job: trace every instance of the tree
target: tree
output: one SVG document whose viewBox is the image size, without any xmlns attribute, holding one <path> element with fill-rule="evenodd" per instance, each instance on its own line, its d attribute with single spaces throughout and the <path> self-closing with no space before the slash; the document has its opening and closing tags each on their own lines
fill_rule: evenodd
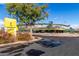
<svg viewBox="0 0 79 59">
<path fill-rule="evenodd" d="M 31 26 L 35 24 L 35 22 L 42 20 L 45 20 L 48 16 L 48 14 L 45 9 L 47 8 L 47 5 L 46 4 L 44 5 L 35 4 L 31 3 L 13 3 L 9 4 L 6 4 L 6 8 L 8 12 L 11 16 L 11 17 L 16 18 L 19 24 L 23 24 L 27 26 L 30 26 L 30 31 L 32 34 L 32 27 Z"/>
<path fill-rule="evenodd" d="M 47 27 L 47 28 L 51 28 L 53 24 L 53 21 L 50 21 Z"/>
<path fill-rule="evenodd" d="M 75 32 L 75 31 L 71 26 L 70 29 L 69 29 L 71 33 Z"/>
</svg>

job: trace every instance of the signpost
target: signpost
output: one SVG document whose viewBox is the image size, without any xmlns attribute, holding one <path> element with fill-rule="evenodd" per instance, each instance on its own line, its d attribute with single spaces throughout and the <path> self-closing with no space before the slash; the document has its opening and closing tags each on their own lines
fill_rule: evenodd
<svg viewBox="0 0 79 59">
<path fill-rule="evenodd" d="M 14 42 L 16 39 L 16 32 L 18 29 L 16 23 L 16 19 L 8 18 L 4 18 L 4 25 L 6 29 L 6 33 L 7 32 L 13 35 L 14 37 Z"/>
</svg>

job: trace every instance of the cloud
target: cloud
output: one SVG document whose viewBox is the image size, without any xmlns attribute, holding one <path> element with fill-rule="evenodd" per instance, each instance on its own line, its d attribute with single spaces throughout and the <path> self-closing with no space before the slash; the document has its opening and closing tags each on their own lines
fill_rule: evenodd
<svg viewBox="0 0 79 59">
<path fill-rule="evenodd" d="M 72 28 L 77 29 L 79 28 L 79 24 L 75 24 L 77 25 L 71 25 Z"/>
<path fill-rule="evenodd" d="M 56 20 L 58 18 L 56 17 L 54 18 L 52 18 Z"/>
<path fill-rule="evenodd" d="M 0 19 L 0 27 L 2 27 L 4 22 L 2 21 L 4 20 Z"/>
</svg>

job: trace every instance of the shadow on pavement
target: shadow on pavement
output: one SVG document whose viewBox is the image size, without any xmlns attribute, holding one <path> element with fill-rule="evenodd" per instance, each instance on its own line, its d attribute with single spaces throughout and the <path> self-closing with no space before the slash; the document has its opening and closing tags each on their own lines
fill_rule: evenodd
<svg viewBox="0 0 79 59">
<path fill-rule="evenodd" d="M 18 52 L 23 50 L 23 48 L 24 48 L 28 45 L 19 45 L 19 46 L 7 48 L 6 50 L 0 51 L 0 53 L 11 53 L 9 54 L 13 53 Z M 19 49 L 21 50 L 18 50 Z M 17 50 L 17 51 L 16 52 L 16 50 Z M 13 52 L 13 51 L 14 51 L 15 52 Z"/>
<path fill-rule="evenodd" d="M 41 56 L 39 55 L 46 53 L 44 51 L 33 49 L 31 49 L 27 52 L 25 53 L 29 56 Z"/>
<path fill-rule="evenodd" d="M 44 47 L 48 47 L 52 48 L 53 47 L 57 47 L 63 44 L 63 42 L 58 40 L 45 39 L 43 39 L 38 42 L 35 43 L 42 45 Z"/>
</svg>

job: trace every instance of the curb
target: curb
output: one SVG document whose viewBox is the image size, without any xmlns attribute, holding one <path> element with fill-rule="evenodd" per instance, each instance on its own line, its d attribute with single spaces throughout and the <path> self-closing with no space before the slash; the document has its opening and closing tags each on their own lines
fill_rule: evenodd
<svg viewBox="0 0 79 59">
<path fill-rule="evenodd" d="M 50 35 L 46 34 L 48 35 L 42 34 L 33 34 L 33 36 L 44 37 L 79 37 L 79 35 L 72 34 L 66 35 L 68 34 L 57 35 L 59 34 L 52 34 Z"/>
<path fill-rule="evenodd" d="M 2 48 L 14 45 L 26 44 L 28 44 L 33 43 L 42 39 L 41 37 L 38 37 L 38 39 L 35 39 L 27 41 L 19 41 L 11 43 L 4 44 L 0 44 L 0 48 Z"/>
</svg>

